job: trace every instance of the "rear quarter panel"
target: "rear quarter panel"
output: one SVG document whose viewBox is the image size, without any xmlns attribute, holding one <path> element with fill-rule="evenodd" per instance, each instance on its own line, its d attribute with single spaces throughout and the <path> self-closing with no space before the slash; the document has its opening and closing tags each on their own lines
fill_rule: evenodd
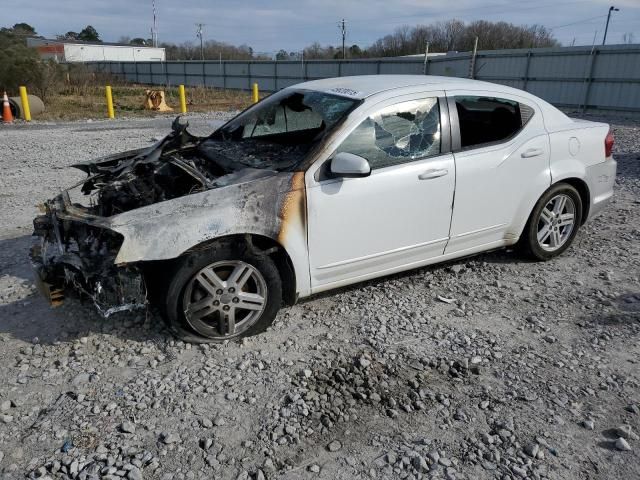
<svg viewBox="0 0 640 480">
<path fill-rule="evenodd" d="M 577 178 L 585 182 L 588 188 L 590 196 L 590 205 L 586 206 L 592 216 L 591 206 L 600 198 L 611 196 L 615 171 L 615 161 L 605 158 L 605 150 L 604 141 L 609 129 L 608 124 L 585 121 L 575 121 L 570 119 L 571 123 L 549 132 L 551 155 L 551 169 L 552 183 L 557 183 L 566 179 Z M 600 172 L 602 165 L 607 165 L 604 175 Z M 610 173 L 613 166 L 613 174 Z"/>
</svg>

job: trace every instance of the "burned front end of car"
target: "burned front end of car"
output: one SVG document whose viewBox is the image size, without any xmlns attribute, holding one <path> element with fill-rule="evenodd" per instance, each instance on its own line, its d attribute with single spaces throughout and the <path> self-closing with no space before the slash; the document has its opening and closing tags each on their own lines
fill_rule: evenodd
<svg viewBox="0 0 640 480">
<path fill-rule="evenodd" d="M 74 294 L 91 299 L 101 314 L 106 317 L 114 313 L 144 307 L 147 303 L 147 290 L 140 265 L 116 261 L 126 237 L 116 231 L 114 222 L 120 214 L 203 190 L 211 187 L 211 174 L 198 170 L 198 158 L 192 153 L 199 140 L 186 131 L 186 125 L 176 120 L 171 133 L 150 147 L 128 151 L 73 166 L 87 174 L 87 178 L 42 205 L 43 214 L 34 219 L 34 235 L 40 239 L 32 248 L 31 259 L 37 274 L 38 287 L 53 305 L 60 304 L 66 296 Z M 153 231 L 145 234 L 153 238 Z"/>
<path fill-rule="evenodd" d="M 55 305 L 71 292 L 89 297 L 104 316 L 146 305 L 148 296 L 162 310 L 171 285 L 173 269 L 196 252 L 205 250 L 224 238 L 234 238 L 251 247 L 253 236 L 271 245 L 276 244 L 305 258 L 305 196 L 304 173 L 300 166 L 322 144 L 322 140 L 359 102 L 329 93 L 292 89 L 279 92 L 241 114 L 206 137 L 197 137 L 187 131 L 188 124 L 179 117 L 173 122 L 171 132 L 148 147 L 124 152 L 72 166 L 87 174 L 86 178 L 43 205 L 43 214 L 34 220 L 35 234 L 40 238 L 31 255 L 42 291 Z"/>
<path fill-rule="evenodd" d="M 40 238 L 31 248 L 31 260 L 36 273 L 36 279 L 39 290 L 54 306 L 61 304 L 66 296 L 73 295 L 90 299 L 104 317 L 120 311 L 131 310 L 145 306 L 147 294 L 142 272 L 134 265 L 115 265 L 115 259 L 124 239 L 121 235 L 109 229 L 106 221 L 89 213 L 85 208 L 72 204 L 68 192 L 63 192 L 59 196 L 43 205 L 44 214 L 34 218 L 34 235 Z"/>
</svg>

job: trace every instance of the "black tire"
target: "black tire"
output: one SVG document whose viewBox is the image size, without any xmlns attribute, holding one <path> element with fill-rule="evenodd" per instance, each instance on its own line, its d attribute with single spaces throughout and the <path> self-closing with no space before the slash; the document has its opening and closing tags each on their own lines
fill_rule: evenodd
<svg viewBox="0 0 640 480">
<path fill-rule="evenodd" d="M 539 261 L 545 261 L 560 255 L 570 247 L 581 225 L 583 208 L 581 198 L 577 190 L 571 185 L 564 183 L 559 183 L 550 187 L 537 202 L 529 218 L 519 241 L 522 252 L 529 257 Z M 569 198 L 573 202 L 574 216 L 573 224 L 570 231 L 563 240 L 559 247 L 549 251 L 550 247 L 544 248 L 538 240 L 538 236 L 539 228 L 543 225 L 541 217 L 542 212 L 553 199 L 558 197 L 559 195 L 563 195 Z M 561 226 L 556 228 L 564 228 Z"/>
<path fill-rule="evenodd" d="M 248 250 L 245 245 L 228 242 L 220 242 L 203 251 L 195 252 L 184 257 L 178 264 L 166 289 L 166 296 L 164 300 L 164 312 L 169 323 L 179 331 L 181 338 L 188 341 L 201 342 L 220 342 L 232 339 L 236 340 L 245 337 L 255 335 L 262 332 L 271 325 L 282 303 L 282 284 L 277 267 L 271 258 L 267 255 L 255 254 Z M 261 276 L 266 286 L 264 307 L 257 319 L 253 321 L 247 328 L 237 333 L 222 334 L 222 328 L 215 320 L 220 318 L 221 312 L 212 312 L 209 316 L 197 321 L 190 321 L 185 313 L 184 300 L 187 288 L 194 289 L 192 281 L 203 269 L 225 262 L 241 262 L 254 268 Z M 233 306 L 228 299 L 223 301 L 224 294 L 220 299 L 218 305 Z M 211 329 L 204 328 L 202 323 L 211 323 Z M 226 330 L 231 329 L 226 322 Z M 214 329 L 218 330 L 214 335 Z M 195 285 L 201 286 L 199 282 Z"/>
</svg>

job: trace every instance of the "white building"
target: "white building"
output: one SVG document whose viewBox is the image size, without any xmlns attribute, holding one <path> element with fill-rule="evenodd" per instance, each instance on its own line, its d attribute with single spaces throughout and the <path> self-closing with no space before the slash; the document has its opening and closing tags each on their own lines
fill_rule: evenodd
<svg viewBox="0 0 640 480">
<path fill-rule="evenodd" d="M 165 49 L 152 47 L 132 45 L 101 43 L 91 43 L 78 41 L 52 40 L 40 38 L 27 38 L 27 45 L 36 49 L 43 59 L 53 59 L 58 62 L 72 62 L 76 63 L 102 61 L 128 62 L 143 61 L 155 61 L 162 62 L 166 60 Z"/>
</svg>

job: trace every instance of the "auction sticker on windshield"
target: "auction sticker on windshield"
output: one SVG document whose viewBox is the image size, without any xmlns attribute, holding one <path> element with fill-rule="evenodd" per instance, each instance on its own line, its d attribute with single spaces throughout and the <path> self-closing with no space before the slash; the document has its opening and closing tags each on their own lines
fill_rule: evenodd
<svg viewBox="0 0 640 480">
<path fill-rule="evenodd" d="M 330 92 L 346 96 L 356 97 L 360 97 L 364 95 L 363 94 L 362 92 L 347 88 L 340 87 L 336 87 L 329 90 L 329 92 Z"/>
</svg>

